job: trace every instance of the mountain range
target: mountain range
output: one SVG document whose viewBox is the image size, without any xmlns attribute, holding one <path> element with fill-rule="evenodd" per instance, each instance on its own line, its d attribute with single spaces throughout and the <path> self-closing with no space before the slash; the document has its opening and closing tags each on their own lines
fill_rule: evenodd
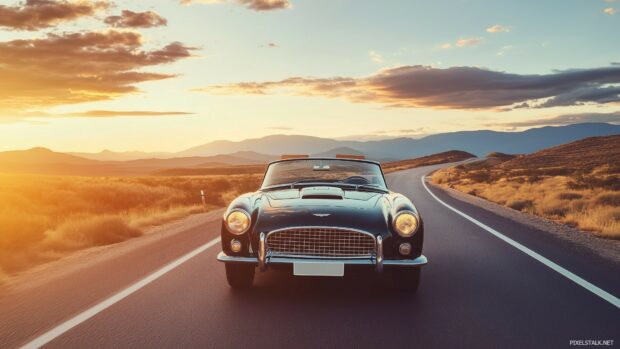
<svg viewBox="0 0 620 349">
<path fill-rule="evenodd" d="M 174 153 L 146 153 L 134 152 L 116 153 L 109 151 L 94 154 L 72 153 L 85 158 L 99 160 L 126 160 L 140 158 L 200 157 L 249 151 L 278 157 L 284 151 L 290 154 L 324 154 L 347 150 L 356 154 L 361 153 L 372 159 L 381 160 L 397 160 L 415 157 L 456 149 L 465 151 L 481 156 L 493 151 L 508 153 L 528 153 L 552 146 L 573 141 L 587 137 L 620 134 L 620 125 L 604 123 L 584 123 L 564 126 L 550 126 L 534 128 L 519 132 L 505 132 L 486 130 L 453 132 L 436 134 L 417 139 L 409 138 L 398 138 L 368 141 L 338 140 L 318 137 L 297 135 L 275 135 L 238 141 L 218 140 Z"/>
<path fill-rule="evenodd" d="M 278 158 L 283 153 L 330 157 L 340 154 L 366 155 L 370 159 L 384 162 L 396 160 L 408 159 L 451 150 L 462 150 L 482 157 L 491 151 L 513 154 L 527 153 L 588 137 L 620 134 L 620 125 L 601 123 L 584 123 L 564 126 L 534 128 L 519 132 L 503 132 L 486 130 L 454 132 L 437 134 L 418 139 L 406 138 L 366 141 L 337 140 L 333 139 L 298 135 L 274 135 L 240 141 L 214 141 L 175 153 L 115 152 L 107 150 L 99 153 L 59 153 L 43 148 L 35 148 L 27 150 L 0 152 L 0 172 L 95 175 L 132 175 L 147 174 L 174 168 L 202 168 L 226 165 L 242 165 L 263 164 Z"/>
</svg>

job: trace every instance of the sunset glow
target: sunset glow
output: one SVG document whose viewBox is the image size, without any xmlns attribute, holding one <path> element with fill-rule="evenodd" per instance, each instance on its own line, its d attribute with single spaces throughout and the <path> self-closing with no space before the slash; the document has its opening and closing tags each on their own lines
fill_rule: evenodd
<svg viewBox="0 0 620 349">
<path fill-rule="evenodd" d="M 478 129 L 517 130 L 529 127 L 566 124 L 565 120 L 619 122 L 620 47 L 616 43 L 620 22 L 614 14 L 618 3 L 601 1 L 518 2 L 520 6 L 480 1 L 444 1 L 422 2 L 242 0 L 216 1 L 43 1 L 5 1 L 0 8 L 0 151 L 43 146 L 60 151 L 140 150 L 145 151 L 175 151 L 218 139 L 238 140 L 274 134 L 297 134 L 361 140 L 394 137 L 417 137 L 440 132 Z"/>
</svg>

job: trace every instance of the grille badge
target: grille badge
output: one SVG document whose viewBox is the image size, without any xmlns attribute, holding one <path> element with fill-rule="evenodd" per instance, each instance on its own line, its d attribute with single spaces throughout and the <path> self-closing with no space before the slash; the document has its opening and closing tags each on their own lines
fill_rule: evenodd
<svg viewBox="0 0 620 349">
<path fill-rule="evenodd" d="M 326 217 L 332 215 L 329 213 L 313 213 L 314 216 L 321 217 Z"/>
</svg>

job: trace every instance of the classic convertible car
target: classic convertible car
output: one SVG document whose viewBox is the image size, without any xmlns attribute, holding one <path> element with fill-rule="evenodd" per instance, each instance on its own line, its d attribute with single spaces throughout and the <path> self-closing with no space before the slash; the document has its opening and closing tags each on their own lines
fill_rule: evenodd
<svg viewBox="0 0 620 349">
<path fill-rule="evenodd" d="M 392 274 L 396 286 L 407 291 L 416 292 L 420 281 L 421 266 L 427 263 L 426 257 L 422 255 L 424 229 L 422 219 L 412 202 L 404 196 L 388 189 L 379 163 L 361 159 L 340 158 L 289 157 L 269 164 L 259 191 L 241 195 L 232 201 L 222 217 L 221 240 L 223 250 L 216 259 L 225 263 L 227 281 L 232 288 L 243 288 L 252 286 L 256 267 L 262 272 L 271 268 L 292 270 L 293 275 L 304 276 L 342 276 L 350 268 L 364 268 Z"/>
</svg>

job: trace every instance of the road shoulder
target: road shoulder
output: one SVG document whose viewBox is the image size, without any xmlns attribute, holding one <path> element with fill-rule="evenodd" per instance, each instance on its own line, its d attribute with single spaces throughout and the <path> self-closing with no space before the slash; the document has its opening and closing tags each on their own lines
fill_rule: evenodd
<svg viewBox="0 0 620 349">
<path fill-rule="evenodd" d="M 8 279 L 6 283 L 0 286 L 4 295 L 24 291 L 44 285 L 91 268 L 103 263 L 116 259 L 159 241 L 195 228 L 209 221 L 217 220 L 222 213 L 222 208 L 211 211 L 192 215 L 148 229 L 142 236 L 114 244 L 99 246 L 77 251 L 63 258 L 31 268 Z"/>
<path fill-rule="evenodd" d="M 509 208 L 450 188 L 446 188 L 435 185 L 430 181 L 426 180 L 427 185 L 433 189 L 444 193 L 452 198 L 465 203 L 473 205 L 497 215 L 528 226 L 549 234 L 575 245 L 586 249 L 605 259 L 614 263 L 620 265 L 620 241 L 600 238 L 586 232 L 536 216 Z"/>
</svg>

